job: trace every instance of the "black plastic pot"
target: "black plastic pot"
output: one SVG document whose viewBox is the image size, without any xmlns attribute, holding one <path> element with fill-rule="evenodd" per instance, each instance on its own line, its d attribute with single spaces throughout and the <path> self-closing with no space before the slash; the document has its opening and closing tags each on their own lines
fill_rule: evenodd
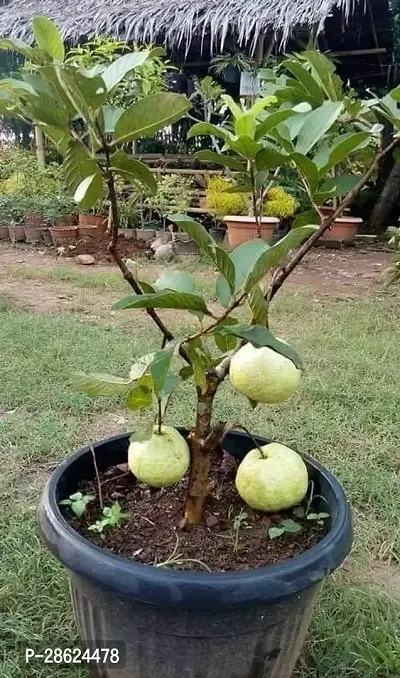
<svg viewBox="0 0 400 678">
<path fill-rule="evenodd" d="M 316 462 L 305 457 L 317 495 L 322 495 L 328 503 L 331 520 L 329 532 L 314 548 L 281 564 L 242 572 L 212 573 L 176 571 L 139 564 L 96 547 L 72 529 L 60 512 L 58 502 L 75 491 L 80 480 L 94 477 L 91 448 L 84 448 L 60 465 L 47 483 L 39 510 L 41 528 L 48 547 L 67 569 L 70 578 L 73 604 L 84 644 L 110 647 L 117 641 L 126 647 L 125 666 L 109 668 L 92 665 L 92 675 L 98 678 L 290 678 L 306 635 L 319 582 L 339 566 L 349 551 L 352 539 L 351 514 L 343 490 L 333 476 Z M 129 436 L 125 434 L 104 440 L 93 446 L 100 470 L 126 461 Z M 232 432 L 225 437 L 225 449 L 241 459 L 255 445 L 250 438 L 240 432 Z M 261 443 L 269 442 L 262 438 L 256 438 Z M 325 502 L 320 509 L 328 510 Z"/>
</svg>

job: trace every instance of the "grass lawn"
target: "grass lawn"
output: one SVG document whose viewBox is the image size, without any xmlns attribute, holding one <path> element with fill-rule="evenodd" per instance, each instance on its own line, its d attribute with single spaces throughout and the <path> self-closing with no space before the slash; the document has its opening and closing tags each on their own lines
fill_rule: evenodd
<svg viewBox="0 0 400 678">
<path fill-rule="evenodd" d="M 379 584 L 382 558 L 398 567 L 400 557 L 400 357 L 398 298 L 387 295 L 354 297 L 349 299 L 321 297 L 307 290 L 299 292 L 289 291 L 274 303 L 273 330 L 301 350 L 307 369 L 299 394 L 283 406 L 250 410 L 244 397 L 233 393 L 225 383 L 216 402 L 215 417 L 244 421 L 249 428 L 310 453 L 330 467 L 341 480 L 352 503 L 356 522 L 356 540 L 350 562 L 323 585 L 307 643 L 297 673 L 298 678 L 397 678 L 400 674 L 400 591 L 385 592 Z M 91 319 L 80 313 L 35 314 L 15 306 L 10 297 L 0 302 L 0 495 L 2 511 L 0 531 L 0 678 L 88 678 L 84 668 L 57 667 L 24 664 L 20 647 L 73 646 L 78 638 L 72 618 L 67 579 L 61 566 L 49 555 L 39 540 L 34 512 L 43 483 L 54 465 L 78 445 L 133 425 L 116 401 L 94 400 L 75 392 L 70 381 L 75 370 L 93 370 L 124 374 L 135 357 L 147 352 L 157 333 L 143 312 Z M 23 277 L 90 288 L 91 295 L 98 295 L 99 303 L 118 298 L 124 290 L 114 273 L 61 269 L 24 270 Z M 187 426 L 193 421 L 194 406 L 193 387 L 186 383 L 172 401 L 169 420 Z M 198 271 L 201 287 L 211 295 L 215 276 L 202 265 Z M 181 322 L 185 327 L 193 321 L 185 315 Z M 177 324 L 176 313 L 168 315 Z"/>
</svg>

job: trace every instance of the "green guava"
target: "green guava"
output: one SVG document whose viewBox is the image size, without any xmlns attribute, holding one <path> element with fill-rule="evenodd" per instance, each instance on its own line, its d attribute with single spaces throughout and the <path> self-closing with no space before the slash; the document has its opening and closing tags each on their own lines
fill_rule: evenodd
<svg viewBox="0 0 400 678">
<path fill-rule="evenodd" d="M 299 386 L 301 376 L 301 372 L 291 360 L 270 348 L 266 347 L 257 348 L 249 343 L 244 346 L 232 357 L 229 374 L 232 385 L 238 391 L 252 400 L 263 403 L 280 403 L 292 396 Z"/>
<path fill-rule="evenodd" d="M 301 502 L 306 495 L 308 484 L 308 473 L 307 468 L 301 456 L 291 449 L 279 443 L 271 443 L 261 447 L 262 453 L 257 448 L 250 451 L 241 463 L 236 476 L 236 487 L 241 498 L 254 509 L 271 512 L 280 511 L 291 507 Z"/>
<path fill-rule="evenodd" d="M 128 464 L 131 471 L 140 481 L 156 488 L 173 485 L 181 480 L 189 467 L 190 457 L 189 447 L 186 441 L 178 431 L 172 427 L 166 426 L 161 426 L 161 435 L 158 431 L 158 426 L 155 426 L 153 434 L 151 438 L 142 442 L 132 441 L 129 446 L 128 455 Z"/>
</svg>

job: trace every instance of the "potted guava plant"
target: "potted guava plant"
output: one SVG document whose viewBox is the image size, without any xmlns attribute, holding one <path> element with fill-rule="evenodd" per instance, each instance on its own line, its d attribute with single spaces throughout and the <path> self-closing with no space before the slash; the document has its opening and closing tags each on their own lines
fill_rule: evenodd
<svg viewBox="0 0 400 678">
<path fill-rule="evenodd" d="M 149 96 L 121 111 L 110 111 L 107 102 L 116 85 L 151 52 L 130 53 L 95 74 L 64 63 L 64 46 L 56 27 L 43 16 L 33 19 L 36 47 L 7 40 L 7 45 L 29 56 L 38 76 L 29 94 L 14 82 L 3 85 L 9 97 L 9 111 L 39 124 L 68 159 L 71 188 L 79 205 L 91 210 L 107 189 L 113 216 L 109 250 L 133 293 L 114 304 L 117 311 L 144 309 L 160 331 L 162 346 L 136 360 L 126 377 L 82 373 L 75 378 L 79 388 L 94 396 L 120 396 L 130 411 L 142 413 L 135 432 L 116 436 L 77 451 L 56 469 L 46 485 L 39 510 L 40 527 L 47 545 L 68 570 L 75 613 L 93 671 L 107 678 L 201 677 L 290 678 L 307 629 L 318 584 L 340 565 L 350 548 L 352 536 L 350 509 L 338 480 L 317 462 L 279 442 L 253 435 L 235 421 L 214 421 L 214 400 L 227 376 L 236 392 L 246 397 L 252 407 L 284 402 L 296 392 L 303 375 L 298 352 L 271 332 L 271 303 L 286 279 L 329 225 L 329 218 L 318 226 L 303 212 L 287 235 L 271 247 L 259 237 L 228 253 L 218 246 L 200 224 L 181 213 L 169 215 L 169 219 L 190 236 L 217 272 L 216 293 L 221 307 L 211 307 L 186 272 L 167 271 L 152 284 L 138 280 L 122 258 L 118 248 L 119 208 L 115 180 L 124 179 L 156 193 L 156 181 L 147 167 L 124 152 L 123 146 L 140 137 L 150 136 L 184 116 L 191 105 L 184 96 L 167 92 Z M 235 145 L 235 162 L 241 163 L 242 185 L 253 196 L 255 220 L 260 223 L 262 204 L 259 189 L 283 162 L 295 167 L 313 205 L 326 180 L 310 156 L 327 131 L 331 131 L 348 102 L 316 105 L 303 125 L 302 149 L 293 150 L 273 134 L 284 112 L 280 100 L 266 118 L 257 116 L 263 108 L 263 99 L 249 111 L 232 105 L 236 129 L 247 132 L 226 144 Z M 180 383 L 190 379 L 196 396 L 195 420 L 189 431 L 168 420 L 167 405 Z M 190 312 L 202 322 L 176 338 L 162 315 L 164 308 Z M 328 161 L 338 163 L 352 151 L 359 138 L 340 146 L 340 129 Z M 347 194 L 331 218 L 336 219 L 368 179 L 368 171 L 357 186 Z M 99 670 L 99 645 L 107 639 L 113 644 Z M 86 132 L 77 140 L 74 127 L 77 117 Z M 220 164 L 233 162 L 229 153 L 216 154 Z M 377 154 L 374 165 L 398 143 L 396 138 L 388 149 Z M 243 322 L 243 307 L 249 308 L 249 322 Z M 215 128 L 207 130 L 214 135 L 227 133 Z"/>
</svg>

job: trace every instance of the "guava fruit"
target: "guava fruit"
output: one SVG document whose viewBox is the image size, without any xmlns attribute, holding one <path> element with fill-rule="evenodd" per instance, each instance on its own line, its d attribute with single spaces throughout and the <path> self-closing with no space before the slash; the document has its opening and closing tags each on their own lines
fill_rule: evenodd
<svg viewBox="0 0 400 678">
<path fill-rule="evenodd" d="M 151 438 L 143 441 L 132 441 L 129 446 L 128 455 L 128 464 L 131 471 L 136 477 L 140 481 L 156 488 L 173 485 L 179 482 L 185 474 L 189 466 L 190 458 L 189 446 L 181 434 L 171 426 L 161 426 L 161 435 L 156 425 Z"/>
</svg>

